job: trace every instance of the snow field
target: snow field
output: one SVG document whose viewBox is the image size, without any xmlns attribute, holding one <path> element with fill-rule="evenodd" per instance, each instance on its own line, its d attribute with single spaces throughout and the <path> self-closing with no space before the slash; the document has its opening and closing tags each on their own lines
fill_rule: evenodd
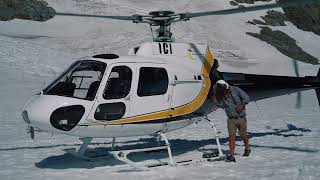
<svg viewBox="0 0 320 180">
<path fill-rule="evenodd" d="M 253 155 L 247 158 L 241 156 L 244 148 L 241 141 L 237 141 L 236 154 L 237 163 L 215 162 L 194 164 L 187 166 L 155 168 L 146 172 L 127 171 L 131 168 L 109 157 L 105 161 L 91 162 L 82 161 L 67 154 L 61 149 L 79 147 L 80 141 L 73 137 L 40 133 L 36 133 L 36 140 L 32 141 L 25 130 L 26 126 L 21 117 L 21 109 L 28 98 L 39 90 L 79 57 L 97 53 L 114 52 L 118 54 L 126 54 L 129 48 L 151 39 L 151 35 L 147 26 L 109 20 L 57 17 L 45 23 L 39 23 L 17 20 L 0 23 L 0 123 L 0 174 L 2 180 L 30 179 L 35 180 L 78 179 L 115 179 L 119 180 L 130 179 L 148 180 L 175 179 L 293 179 L 319 179 L 320 156 L 319 152 L 320 114 L 314 91 L 302 92 L 302 109 L 295 109 L 296 94 L 251 103 L 248 107 L 248 128 Z M 177 41 L 207 43 L 214 49 L 223 69 L 233 71 L 245 71 L 245 68 L 235 68 L 221 61 L 228 58 L 233 59 L 251 60 L 259 64 L 247 68 L 256 69 L 258 73 L 276 74 L 280 71 L 293 75 L 292 61 L 267 44 L 244 34 L 248 31 L 258 32 L 258 27 L 245 24 L 245 22 L 265 13 L 261 11 L 237 16 L 223 16 L 199 18 L 172 26 Z M 128 15 L 138 13 L 146 13 L 153 10 L 166 9 L 182 12 L 204 11 L 231 7 L 226 0 L 180 1 L 102 0 L 78 1 L 48 0 L 51 5 L 61 12 L 69 10 L 73 12 L 94 13 L 117 15 Z M 207 123 L 201 122 L 168 134 L 176 160 L 202 157 L 203 152 L 209 151 L 215 148 L 213 134 Z M 281 29 L 293 36 L 305 50 L 320 59 L 318 43 L 319 36 L 301 31 L 290 25 Z M 210 115 L 221 132 L 220 136 L 223 150 L 228 150 L 225 112 L 220 110 Z M 119 138 L 119 146 L 137 147 L 141 145 L 152 145 L 155 141 L 150 137 L 135 137 L 131 138 Z M 165 152 L 157 153 L 137 153 L 130 157 L 139 163 L 149 163 L 156 162 L 155 157 L 164 161 L 168 159 Z M 97 152 L 105 152 L 110 145 L 111 139 L 95 139 L 92 148 Z M 299 63 L 301 75 L 315 75 L 318 67 Z"/>
</svg>

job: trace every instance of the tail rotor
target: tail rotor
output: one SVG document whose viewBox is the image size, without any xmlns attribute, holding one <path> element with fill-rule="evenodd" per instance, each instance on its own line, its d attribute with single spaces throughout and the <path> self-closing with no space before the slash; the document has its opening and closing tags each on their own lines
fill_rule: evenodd
<svg viewBox="0 0 320 180">
<path fill-rule="evenodd" d="M 301 106 L 302 102 L 302 95 L 300 91 L 298 92 L 297 93 L 296 103 L 295 107 L 298 109 L 300 109 L 302 105 Z M 300 77 L 299 71 L 299 67 L 297 61 L 295 60 L 293 60 L 293 62 L 295 73 L 297 77 Z"/>
</svg>

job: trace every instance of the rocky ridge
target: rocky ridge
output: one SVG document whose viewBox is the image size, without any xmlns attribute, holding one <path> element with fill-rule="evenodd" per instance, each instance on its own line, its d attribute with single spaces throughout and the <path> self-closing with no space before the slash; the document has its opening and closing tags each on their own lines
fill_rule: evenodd
<svg viewBox="0 0 320 180">
<path fill-rule="evenodd" d="M 247 32 L 247 34 L 257 38 L 268 43 L 269 44 L 275 47 L 278 51 L 287 56 L 293 59 L 316 65 L 317 64 L 319 64 L 318 59 L 307 53 L 300 47 L 297 44 L 296 40 L 290 37 L 290 36 L 283 32 L 278 30 L 273 31 L 272 29 L 266 26 L 262 26 L 261 29 L 260 33 L 257 33 Z"/>
<path fill-rule="evenodd" d="M 46 21 L 51 18 L 54 17 L 55 11 L 52 7 L 48 7 L 48 3 L 42 0 L 0 0 L 0 20 L 2 21 L 6 21 L 11 20 L 16 18 L 19 19 L 27 20 L 40 21 Z"/>
<path fill-rule="evenodd" d="M 271 11 L 267 11 L 267 15 L 261 17 L 262 20 L 254 19 L 252 21 L 248 21 L 249 24 L 258 25 L 261 29 L 260 33 L 255 33 L 249 32 L 245 33 L 263 41 L 275 47 L 278 51 L 287 56 L 293 59 L 304 62 L 312 64 L 320 64 L 318 59 L 307 53 L 300 47 L 298 46 L 296 41 L 291 37 L 285 33 L 279 30 L 273 31 L 269 26 L 286 26 L 285 21 L 290 21 L 298 28 L 305 31 L 310 31 L 316 34 L 320 35 L 320 4 L 310 4 L 312 5 L 295 6 L 283 8 L 284 13 L 272 10 Z M 253 4 L 257 1 L 271 1 L 269 0 L 235 0 L 229 3 L 238 6 L 243 6 L 241 3 Z M 282 3 L 287 0 L 281 0 L 277 3 Z"/>
</svg>

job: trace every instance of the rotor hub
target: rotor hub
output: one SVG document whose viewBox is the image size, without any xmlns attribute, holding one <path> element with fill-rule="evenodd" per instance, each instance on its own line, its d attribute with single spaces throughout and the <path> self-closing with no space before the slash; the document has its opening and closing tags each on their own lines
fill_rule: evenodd
<svg viewBox="0 0 320 180">
<path fill-rule="evenodd" d="M 149 23 L 152 33 L 156 33 L 153 36 L 153 40 L 157 42 L 172 42 L 172 34 L 170 30 L 171 24 L 176 18 L 175 13 L 172 11 L 153 11 L 148 14 L 152 17 L 146 17 L 145 19 L 146 21 L 145 22 Z M 158 29 L 154 29 L 151 27 L 156 27 L 154 26 L 159 27 Z"/>
<path fill-rule="evenodd" d="M 151 15 L 153 17 L 170 17 L 175 13 L 172 11 L 153 11 L 148 14 Z"/>
</svg>

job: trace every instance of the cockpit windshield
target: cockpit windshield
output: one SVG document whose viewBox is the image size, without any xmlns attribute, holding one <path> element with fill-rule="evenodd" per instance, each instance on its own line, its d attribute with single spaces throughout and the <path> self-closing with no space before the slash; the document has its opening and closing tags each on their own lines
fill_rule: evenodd
<svg viewBox="0 0 320 180">
<path fill-rule="evenodd" d="M 86 60 L 88 61 L 78 61 L 71 65 L 69 69 L 65 72 L 44 90 L 44 94 L 49 95 L 54 95 L 70 97 L 93 101 L 101 81 L 106 68 L 106 64 L 101 62 Z"/>
</svg>

